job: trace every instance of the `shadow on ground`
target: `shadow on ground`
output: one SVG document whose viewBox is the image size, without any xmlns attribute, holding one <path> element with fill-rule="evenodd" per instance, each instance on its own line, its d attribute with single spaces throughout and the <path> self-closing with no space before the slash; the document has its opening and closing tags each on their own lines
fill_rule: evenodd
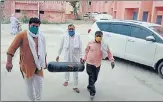
<svg viewBox="0 0 163 102">
<path fill-rule="evenodd" d="M 155 70 L 151 67 L 137 63 L 127 60 L 116 57 L 114 57 L 116 61 L 116 62 L 125 64 L 126 65 L 135 66 L 133 67 L 129 67 L 133 69 L 134 68 L 138 69 L 139 70 L 147 71 L 151 73 L 157 74 L 157 71 Z M 102 60 L 108 60 L 108 58 L 104 59 Z"/>
</svg>

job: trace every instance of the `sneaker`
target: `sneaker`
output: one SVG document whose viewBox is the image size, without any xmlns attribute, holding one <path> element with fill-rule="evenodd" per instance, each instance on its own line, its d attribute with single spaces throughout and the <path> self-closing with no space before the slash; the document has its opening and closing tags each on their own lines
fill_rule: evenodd
<svg viewBox="0 0 163 102">
<path fill-rule="evenodd" d="M 80 90 L 77 88 L 73 88 L 73 89 L 76 93 L 80 93 Z"/>
<path fill-rule="evenodd" d="M 87 89 L 90 93 L 90 90 L 87 86 Z"/>
</svg>

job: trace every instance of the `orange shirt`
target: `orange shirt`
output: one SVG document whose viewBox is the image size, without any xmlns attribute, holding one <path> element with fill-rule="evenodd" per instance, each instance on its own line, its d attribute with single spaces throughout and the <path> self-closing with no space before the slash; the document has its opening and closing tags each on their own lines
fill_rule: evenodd
<svg viewBox="0 0 163 102">
<path fill-rule="evenodd" d="M 95 65 L 97 67 L 98 67 L 102 64 L 101 63 L 103 55 L 101 49 L 101 43 L 97 43 L 94 41 L 90 41 L 92 42 L 89 42 L 86 49 L 85 50 L 85 54 L 84 58 L 88 64 Z M 113 55 L 112 54 L 108 48 L 107 54 L 108 52 L 108 57 L 110 61 L 114 61 Z"/>
</svg>

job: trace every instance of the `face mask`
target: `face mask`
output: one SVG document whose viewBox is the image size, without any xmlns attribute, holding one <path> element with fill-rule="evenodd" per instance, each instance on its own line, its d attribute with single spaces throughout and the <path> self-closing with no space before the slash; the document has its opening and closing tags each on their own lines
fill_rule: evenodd
<svg viewBox="0 0 163 102">
<path fill-rule="evenodd" d="M 35 27 L 33 26 L 29 28 L 30 32 L 34 33 L 32 34 L 37 34 L 38 32 L 38 27 Z"/>
<path fill-rule="evenodd" d="M 103 37 L 97 37 L 94 39 L 98 42 L 101 42 L 102 38 Z"/>
<path fill-rule="evenodd" d="M 71 31 L 69 30 L 68 32 L 70 36 L 73 36 L 75 33 L 75 31 Z"/>
</svg>

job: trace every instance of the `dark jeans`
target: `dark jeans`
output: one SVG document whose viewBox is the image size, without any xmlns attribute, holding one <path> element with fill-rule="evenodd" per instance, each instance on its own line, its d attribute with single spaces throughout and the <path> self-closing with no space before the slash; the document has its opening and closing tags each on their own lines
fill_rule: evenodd
<svg viewBox="0 0 163 102">
<path fill-rule="evenodd" d="M 90 95 L 94 96 L 96 93 L 95 82 L 97 81 L 99 70 L 100 72 L 100 65 L 97 69 L 97 67 L 93 65 L 88 64 L 86 65 L 87 71 L 87 73 L 89 77 L 89 81 L 88 79 L 89 83 L 89 86 L 88 84 L 87 88 L 90 92 Z"/>
</svg>

